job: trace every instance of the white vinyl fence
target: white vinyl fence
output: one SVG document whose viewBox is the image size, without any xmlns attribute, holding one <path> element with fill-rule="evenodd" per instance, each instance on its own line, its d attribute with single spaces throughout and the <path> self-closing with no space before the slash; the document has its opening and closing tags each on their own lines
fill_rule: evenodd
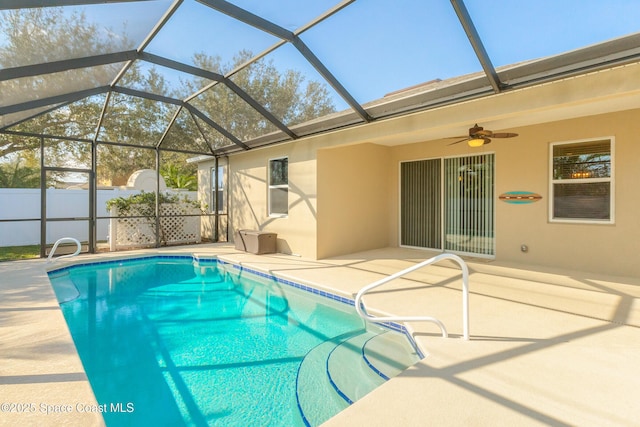
<svg viewBox="0 0 640 427">
<path fill-rule="evenodd" d="M 31 219 L 40 217 L 41 206 L 40 189 L 14 189 L 0 188 L 0 219 Z M 82 189 L 47 189 L 47 218 L 77 218 L 89 216 L 89 191 Z M 9 246 L 36 245 L 40 243 L 40 220 L 30 221 L 0 222 L 0 247 Z M 52 243 L 62 237 L 74 237 L 81 241 L 88 241 L 89 228 L 88 221 L 48 221 L 46 243 Z M 109 215 L 106 208 L 107 200 L 118 197 L 127 197 L 141 192 L 137 189 L 99 189 L 97 193 L 97 217 L 104 217 Z M 97 221 L 97 241 L 106 241 L 109 233 L 109 219 L 103 219 Z M 180 192 L 196 199 L 195 192 Z"/>
</svg>

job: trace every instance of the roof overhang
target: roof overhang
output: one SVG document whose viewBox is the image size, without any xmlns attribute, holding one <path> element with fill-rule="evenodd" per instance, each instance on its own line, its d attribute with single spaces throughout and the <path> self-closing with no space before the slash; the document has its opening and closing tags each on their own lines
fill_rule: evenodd
<svg viewBox="0 0 640 427">
<path fill-rule="evenodd" d="M 480 121 L 493 129 L 503 129 L 589 115 L 635 108 L 640 108 L 640 38 L 640 33 L 550 57 L 500 68 L 496 71 L 506 86 L 497 95 L 482 72 L 445 80 L 429 82 L 403 91 L 399 91 L 364 106 L 376 120 L 364 125 L 354 112 L 338 112 L 291 128 L 302 137 L 296 141 L 303 144 L 306 137 L 316 136 L 327 131 L 349 132 L 352 127 L 355 133 L 367 135 L 366 141 L 387 145 L 395 145 L 442 138 L 465 133 L 472 124 Z M 282 135 L 272 134 L 246 142 L 252 148 L 283 142 Z M 238 151 L 236 147 L 228 147 L 220 151 L 229 154 Z M 372 130 L 362 133 L 363 126 Z M 400 122 L 407 123 L 399 127 Z"/>
</svg>

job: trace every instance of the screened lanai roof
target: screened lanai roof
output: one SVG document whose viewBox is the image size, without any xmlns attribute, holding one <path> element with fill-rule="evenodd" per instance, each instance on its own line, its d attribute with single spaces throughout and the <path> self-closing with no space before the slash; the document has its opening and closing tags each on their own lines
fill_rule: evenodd
<svg viewBox="0 0 640 427">
<path fill-rule="evenodd" d="M 598 69 L 640 60 L 640 5 L 634 0 L 528 0 L 402 0 L 391 2 L 384 0 L 267 0 L 175 0 L 130 1 L 98 0 L 5 0 L 0 1 L 0 133 L 17 135 L 44 135 L 114 144 L 149 147 L 217 155 L 283 141 L 524 87 Z"/>
</svg>

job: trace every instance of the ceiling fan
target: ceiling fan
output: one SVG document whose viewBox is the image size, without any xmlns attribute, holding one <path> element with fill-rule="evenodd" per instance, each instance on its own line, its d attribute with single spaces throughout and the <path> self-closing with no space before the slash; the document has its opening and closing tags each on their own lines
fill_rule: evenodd
<svg viewBox="0 0 640 427">
<path fill-rule="evenodd" d="M 484 130 L 484 128 L 479 126 L 476 123 L 473 127 L 469 128 L 469 132 L 468 136 L 464 137 L 459 136 L 451 138 L 463 138 L 448 145 L 454 145 L 467 140 L 468 145 L 472 147 L 479 147 L 483 145 L 487 144 L 491 142 L 491 138 L 509 138 L 518 136 L 518 133 L 494 133 L 489 130 Z"/>
</svg>

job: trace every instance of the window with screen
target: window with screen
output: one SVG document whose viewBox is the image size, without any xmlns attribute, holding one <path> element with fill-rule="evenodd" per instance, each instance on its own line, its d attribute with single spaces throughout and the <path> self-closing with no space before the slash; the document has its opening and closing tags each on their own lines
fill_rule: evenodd
<svg viewBox="0 0 640 427">
<path fill-rule="evenodd" d="M 274 216 L 288 216 L 288 192 L 289 188 L 288 181 L 288 158 L 269 159 L 269 215 Z"/>
<path fill-rule="evenodd" d="M 212 212 L 215 212 L 217 207 L 217 211 L 220 215 L 226 213 L 225 186 L 225 165 L 220 165 L 217 170 L 214 168 L 211 169 L 211 186 L 212 190 L 211 199 L 211 208 Z"/>
<path fill-rule="evenodd" d="M 611 138 L 567 143 L 555 143 L 551 145 L 551 195 L 550 220 L 561 222 L 596 222 L 613 223 L 613 142 Z"/>
</svg>

